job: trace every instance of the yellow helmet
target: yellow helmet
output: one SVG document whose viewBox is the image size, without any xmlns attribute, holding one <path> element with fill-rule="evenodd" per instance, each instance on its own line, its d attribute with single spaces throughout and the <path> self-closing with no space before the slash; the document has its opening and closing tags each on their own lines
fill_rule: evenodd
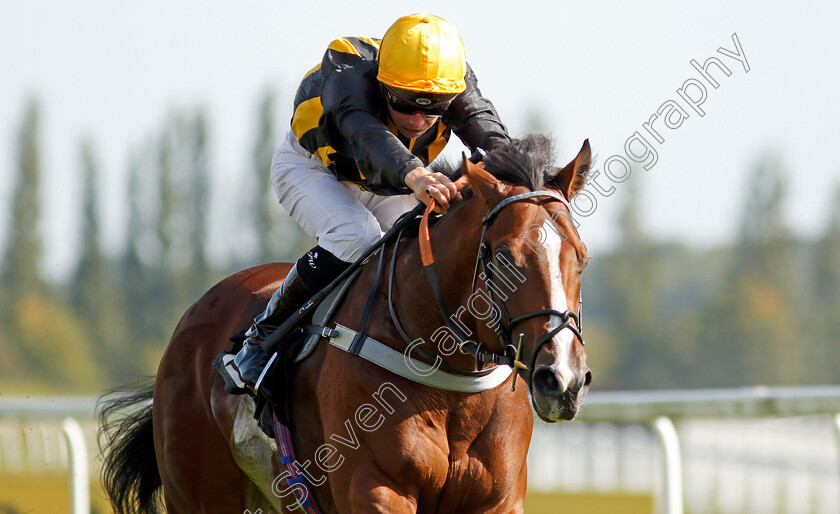
<svg viewBox="0 0 840 514">
<path fill-rule="evenodd" d="M 382 39 L 377 59 L 379 63 L 377 79 L 387 86 L 405 90 L 435 94 L 455 94 L 466 90 L 465 76 L 467 68 L 463 43 L 457 30 L 452 24 L 436 16 L 426 13 L 422 13 L 401 17 L 389 28 Z"/>
</svg>

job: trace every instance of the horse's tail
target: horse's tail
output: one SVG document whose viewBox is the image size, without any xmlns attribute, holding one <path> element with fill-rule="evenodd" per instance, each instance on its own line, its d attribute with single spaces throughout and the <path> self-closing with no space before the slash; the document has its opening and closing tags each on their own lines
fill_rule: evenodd
<svg viewBox="0 0 840 514">
<path fill-rule="evenodd" d="M 110 391 L 99 400 L 97 408 L 100 422 L 99 439 L 100 450 L 104 456 L 102 468 L 102 484 L 114 510 L 118 514 L 142 514 L 159 512 L 161 479 L 157 464 L 153 440 L 152 401 L 154 389 L 153 379 L 147 379 L 120 390 Z"/>
</svg>

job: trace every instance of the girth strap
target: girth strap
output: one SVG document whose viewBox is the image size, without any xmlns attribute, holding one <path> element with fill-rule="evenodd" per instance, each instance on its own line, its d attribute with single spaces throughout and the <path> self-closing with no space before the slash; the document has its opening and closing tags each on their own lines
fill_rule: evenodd
<svg viewBox="0 0 840 514">
<path fill-rule="evenodd" d="M 376 365 L 412 381 L 432 387 L 453 391 L 467 393 L 477 393 L 493 389 L 506 381 L 510 376 L 512 369 L 506 366 L 498 366 L 488 373 L 477 373 L 471 376 L 457 375 L 437 369 L 427 363 L 418 360 L 411 357 L 367 336 L 363 336 L 365 343 L 361 345 L 358 355 Z M 350 353 L 350 348 L 359 333 L 337 323 L 335 329 L 339 335 L 330 340 L 331 345 Z"/>
</svg>

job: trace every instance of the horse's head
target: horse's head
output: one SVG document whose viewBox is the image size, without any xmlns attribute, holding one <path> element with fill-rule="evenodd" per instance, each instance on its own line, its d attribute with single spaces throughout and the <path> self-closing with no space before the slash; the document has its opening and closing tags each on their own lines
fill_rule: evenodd
<svg viewBox="0 0 840 514">
<path fill-rule="evenodd" d="M 562 169 L 551 168 L 550 139 L 539 136 L 531 136 L 488 155 L 482 166 L 466 162 L 466 173 L 475 193 L 486 205 L 489 213 L 485 217 L 485 264 L 480 277 L 500 308 L 503 331 L 502 343 L 521 348 L 518 358 L 529 387 L 533 406 L 540 418 L 549 422 L 573 419 L 591 383 L 591 372 L 587 366 L 578 316 L 580 305 L 581 273 L 590 257 L 572 221 L 568 201 L 585 183 L 585 176 L 591 164 L 591 151 L 587 140 L 574 160 Z"/>
</svg>

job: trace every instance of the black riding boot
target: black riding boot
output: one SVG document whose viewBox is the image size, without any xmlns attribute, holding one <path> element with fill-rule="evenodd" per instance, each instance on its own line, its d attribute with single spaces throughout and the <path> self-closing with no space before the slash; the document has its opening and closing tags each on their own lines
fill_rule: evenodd
<svg viewBox="0 0 840 514">
<path fill-rule="evenodd" d="M 280 325 L 309 299 L 340 275 L 349 265 L 321 247 L 317 246 L 300 258 L 292 268 L 281 287 L 271 298 L 264 312 L 255 318 L 254 323 L 246 333 L 247 337 L 240 352 L 236 355 L 233 362 L 247 388 L 256 394 L 255 387 L 269 360 L 269 356 L 262 350 L 261 343 L 270 335 L 272 328 Z M 260 385 L 266 396 L 270 396 L 270 392 Z"/>
<path fill-rule="evenodd" d="M 247 338 L 243 343 L 243 347 L 235 357 L 233 363 L 245 383 L 252 392 L 269 359 L 269 355 L 263 351 L 261 344 L 270 334 L 268 327 L 275 327 L 281 324 L 314 294 L 302 281 L 295 264 L 292 268 L 281 286 L 271 298 L 264 312 L 255 318 L 254 323 L 246 333 Z"/>
</svg>

